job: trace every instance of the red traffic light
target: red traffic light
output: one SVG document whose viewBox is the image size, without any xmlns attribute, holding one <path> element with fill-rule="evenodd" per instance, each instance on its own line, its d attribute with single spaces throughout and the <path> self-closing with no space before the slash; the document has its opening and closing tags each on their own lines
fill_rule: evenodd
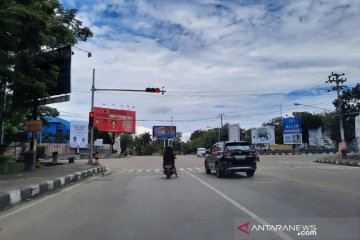
<svg viewBox="0 0 360 240">
<path fill-rule="evenodd" d="M 161 92 L 160 88 L 151 88 L 149 87 L 145 89 L 146 92 L 150 92 L 159 93 Z"/>
<path fill-rule="evenodd" d="M 95 115 L 94 112 L 89 112 L 89 127 L 93 127 L 94 123 L 94 119 Z"/>
</svg>

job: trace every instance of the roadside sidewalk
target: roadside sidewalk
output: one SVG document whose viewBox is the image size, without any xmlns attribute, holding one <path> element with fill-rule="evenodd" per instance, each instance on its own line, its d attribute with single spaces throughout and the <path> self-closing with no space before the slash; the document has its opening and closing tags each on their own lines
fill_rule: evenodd
<svg viewBox="0 0 360 240">
<path fill-rule="evenodd" d="M 88 165 L 86 160 L 77 160 L 74 164 L 69 164 L 68 161 L 59 161 L 60 165 L 39 168 L 35 171 L 25 172 L 8 175 L 0 175 L 0 210 L 10 207 L 22 201 L 24 201 L 33 197 L 75 182 L 81 179 L 89 177 L 98 173 L 102 173 L 106 171 L 105 167 L 101 165 Z"/>
</svg>

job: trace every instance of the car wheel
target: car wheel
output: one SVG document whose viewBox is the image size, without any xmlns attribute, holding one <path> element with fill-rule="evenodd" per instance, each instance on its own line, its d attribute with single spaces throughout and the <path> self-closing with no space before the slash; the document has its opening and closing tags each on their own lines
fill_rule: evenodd
<svg viewBox="0 0 360 240">
<path fill-rule="evenodd" d="M 216 175 L 218 178 L 222 178 L 224 175 L 224 174 L 220 169 L 218 165 L 216 165 Z"/>
<path fill-rule="evenodd" d="M 254 171 L 248 171 L 250 172 L 246 172 L 247 177 L 253 177 L 254 175 Z"/>
<path fill-rule="evenodd" d="M 206 174 L 211 174 L 211 170 L 208 165 L 206 161 L 205 166 L 205 170 Z"/>
</svg>

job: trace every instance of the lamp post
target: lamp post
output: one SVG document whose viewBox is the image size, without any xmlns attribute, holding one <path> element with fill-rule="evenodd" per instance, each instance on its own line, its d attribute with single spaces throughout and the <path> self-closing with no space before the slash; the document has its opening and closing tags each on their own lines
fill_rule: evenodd
<svg viewBox="0 0 360 240">
<path fill-rule="evenodd" d="M 331 112 L 332 110 L 324 108 L 316 107 L 312 105 L 308 105 L 299 103 L 294 103 L 294 106 L 302 106 L 314 108 L 324 110 L 325 114 L 327 110 L 328 111 Z"/>
</svg>

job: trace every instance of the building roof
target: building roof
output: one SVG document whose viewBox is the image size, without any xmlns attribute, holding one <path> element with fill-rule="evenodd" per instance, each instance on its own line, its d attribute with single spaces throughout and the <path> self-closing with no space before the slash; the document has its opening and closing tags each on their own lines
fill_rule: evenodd
<svg viewBox="0 0 360 240">
<path fill-rule="evenodd" d="M 65 127 L 70 128 L 70 122 L 64 119 L 55 117 L 48 116 L 44 118 L 49 122 L 47 123 L 62 123 L 60 124 L 67 126 Z"/>
</svg>

